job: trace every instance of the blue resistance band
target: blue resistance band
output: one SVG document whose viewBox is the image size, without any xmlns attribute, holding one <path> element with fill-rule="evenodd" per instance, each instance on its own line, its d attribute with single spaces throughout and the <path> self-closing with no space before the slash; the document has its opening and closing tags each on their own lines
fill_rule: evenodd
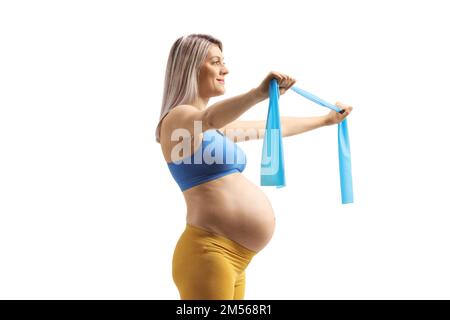
<svg viewBox="0 0 450 320">
<path fill-rule="evenodd" d="M 272 79 L 269 84 L 269 106 L 264 140 L 263 143 L 263 150 L 261 164 L 261 175 L 260 186 L 274 186 L 280 188 L 285 186 L 284 161 L 282 139 L 280 119 L 278 101 L 279 103 L 279 89 L 277 79 Z"/>
<path fill-rule="evenodd" d="M 269 109 L 266 124 L 266 128 L 263 146 L 263 153 L 261 163 L 261 186 L 275 186 L 278 188 L 285 186 L 284 162 L 281 130 L 279 108 L 279 89 L 277 79 L 271 79 L 269 86 Z M 351 167 L 351 158 L 347 119 L 344 119 L 338 126 L 338 147 L 340 176 L 341 198 L 343 204 L 353 203 L 353 191 Z M 304 97 L 322 106 L 323 106 L 338 112 L 342 111 L 339 108 L 298 87 L 292 86 L 291 89 Z"/>
</svg>

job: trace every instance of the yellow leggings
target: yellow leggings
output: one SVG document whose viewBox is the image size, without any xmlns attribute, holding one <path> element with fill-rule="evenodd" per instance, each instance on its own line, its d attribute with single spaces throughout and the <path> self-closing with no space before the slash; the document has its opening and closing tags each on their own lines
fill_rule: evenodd
<svg viewBox="0 0 450 320">
<path fill-rule="evenodd" d="M 180 237 L 176 245 L 172 262 L 172 273 L 173 279 L 179 291 L 180 299 L 195 300 L 243 300 L 245 291 L 245 270 L 253 257 L 257 253 L 232 240 L 198 227 L 186 223 L 186 228 Z"/>
</svg>

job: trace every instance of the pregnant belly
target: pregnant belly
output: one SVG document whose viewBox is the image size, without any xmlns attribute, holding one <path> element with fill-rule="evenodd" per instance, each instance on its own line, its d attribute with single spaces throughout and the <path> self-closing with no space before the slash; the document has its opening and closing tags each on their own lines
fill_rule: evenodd
<svg viewBox="0 0 450 320">
<path fill-rule="evenodd" d="M 234 173 L 206 183 L 197 186 L 187 190 L 183 193 L 187 204 L 187 223 L 206 229 L 217 234 L 222 235 L 240 244 L 253 251 L 258 252 L 266 246 L 272 237 L 275 226 L 275 218 L 272 206 L 266 196 L 261 189 L 246 178 L 240 173 Z"/>
</svg>

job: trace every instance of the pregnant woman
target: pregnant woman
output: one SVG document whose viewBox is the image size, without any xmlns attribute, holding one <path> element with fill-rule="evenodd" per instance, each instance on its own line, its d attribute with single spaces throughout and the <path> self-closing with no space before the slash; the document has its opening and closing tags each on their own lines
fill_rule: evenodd
<svg viewBox="0 0 450 320">
<path fill-rule="evenodd" d="M 248 180 L 242 173 L 246 164 L 246 156 L 235 142 L 264 138 L 265 121 L 242 121 L 236 120 L 250 108 L 268 98 L 270 79 L 277 78 L 282 96 L 295 82 L 293 78 L 278 72 L 270 72 L 260 85 L 243 94 L 221 101 L 207 107 L 209 98 L 225 94 L 225 78 L 228 73 L 222 53 L 222 43 L 210 35 L 194 34 L 177 39 L 171 48 L 166 69 L 162 109 L 156 132 L 156 139 L 160 146 L 169 170 L 182 191 L 187 206 L 186 227 L 176 245 L 172 262 L 172 274 L 181 299 L 243 299 L 245 290 L 245 271 L 254 256 L 268 244 L 274 232 L 275 218 L 272 206 L 260 187 Z M 326 125 L 340 123 L 351 111 L 352 107 L 340 104 L 345 113 L 341 114 L 333 111 L 324 116 L 307 118 L 281 117 L 282 137 L 294 135 Z"/>
</svg>

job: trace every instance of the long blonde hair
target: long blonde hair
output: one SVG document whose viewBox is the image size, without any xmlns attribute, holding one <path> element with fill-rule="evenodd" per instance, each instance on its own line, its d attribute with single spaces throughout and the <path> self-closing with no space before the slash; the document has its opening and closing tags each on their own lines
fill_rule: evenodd
<svg viewBox="0 0 450 320">
<path fill-rule="evenodd" d="M 208 53 L 210 45 L 216 45 L 223 51 L 221 41 L 207 34 L 192 34 L 190 35 L 181 37 L 176 40 L 171 48 L 167 62 L 162 103 L 160 116 L 155 133 L 156 141 L 160 143 L 161 120 L 167 115 L 170 110 L 178 105 L 193 103 L 198 96 L 198 84 L 200 69 Z"/>
</svg>

